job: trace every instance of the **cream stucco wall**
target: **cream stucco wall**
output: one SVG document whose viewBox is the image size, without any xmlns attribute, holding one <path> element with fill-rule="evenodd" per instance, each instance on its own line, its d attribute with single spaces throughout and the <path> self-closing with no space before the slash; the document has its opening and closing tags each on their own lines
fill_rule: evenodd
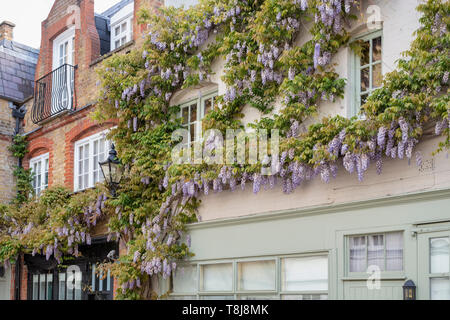
<svg viewBox="0 0 450 320">
<path fill-rule="evenodd" d="M 202 221 L 235 217 L 287 209 L 326 205 L 378 198 L 379 197 L 446 188 L 450 187 L 450 162 L 444 154 L 432 155 L 438 144 L 440 138 L 429 135 L 416 148 L 422 152 L 424 159 L 423 165 L 419 168 L 413 163 L 408 166 L 408 160 L 399 160 L 385 159 L 383 174 L 378 176 L 373 165 L 366 174 L 363 182 L 359 182 L 356 175 L 350 175 L 341 166 L 337 179 L 332 180 L 329 184 L 325 184 L 318 179 L 305 183 L 290 195 L 284 195 L 279 184 L 272 190 L 263 190 L 257 195 L 253 195 L 250 182 L 246 190 L 226 191 L 201 198 L 202 202 L 199 211 Z M 383 75 L 395 69 L 397 59 L 401 58 L 401 53 L 408 49 L 413 38 L 413 33 L 419 26 L 419 13 L 415 10 L 420 0 L 394 1 L 381 0 L 373 3 L 379 5 L 383 29 Z M 304 129 L 310 124 L 319 121 L 323 116 L 347 115 L 351 97 L 350 93 L 352 84 L 348 81 L 344 99 L 340 99 L 335 102 L 321 102 L 319 114 L 305 122 Z M 343 78 L 350 80 L 350 58 L 351 52 L 349 48 L 342 48 L 333 59 L 337 73 Z M 358 36 L 368 31 L 366 23 L 367 19 L 366 11 L 368 3 L 362 9 L 354 12 L 361 17 L 352 23 L 350 29 L 353 36 Z M 213 64 L 213 70 L 215 74 L 211 76 L 210 81 L 216 84 L 219 94 L 225 94 L 226 87 L 221 80 L 224 62 L 221 58 Z M 243 111 L 245 116 L 243 122 L 247 124 L 259 118 L 261 114 L 256 109 L 246 106 Z M 173 97 L 173 105 L 186 101 L 188 95 L 198 95 L 198 88 L 190 93 L 183 93 Z M 305 32 L 301 32 L 296 44 L 307 42 L 311 37 Z M 278 101 L 274 110 L 278 110 L 280 106 Z M 210 83 L 208 87 L 215 86 Z"/>
</svg>

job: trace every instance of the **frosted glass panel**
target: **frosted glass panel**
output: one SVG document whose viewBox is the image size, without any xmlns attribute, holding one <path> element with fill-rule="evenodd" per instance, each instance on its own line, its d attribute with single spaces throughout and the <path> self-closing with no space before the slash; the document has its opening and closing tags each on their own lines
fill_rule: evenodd
<svg viewBox="0 0 450 320">
<path fill-rule="evenodd" d="M 233 272 L 231 263 L 224 264 L 201 265 L 201 291 L 232 291 L 233 277 L 232 279 Z"/>
<path fill-rule="evenodd" d="M 386 271 L 399 271 L 403 270 L 403 232 L 396 232 L 394 233 L 386 233 Z"/>
<path fill-rule="evenodd" d="M 173 278 L 173 289 L 174 293 L 192 293 L 197 291 L 197 266 L 183 266 L 185 267 L 178 268 Z"/>
<path fill-rule="evenodd" d="M 262 261 L 246 262 L 238 263 L 238 278 L 239 290 L 275 290 L 275 272 L 276 274 L 275 262 L 273 259 L 268 261 Z"/>
<path fill-rule="evenodd" d="M 282 259 L 281 265 L 282 291 L 305 291 L 328 290 L 328 258 L 324 256 L 322 257 L 292 258 L 288 258 Z"/>
<path fill-rule="evenodd" d="M 441 238 L 436 238 L 430 239 L 430 273 L 444 273 L 449 272 L 449 237 L 443 237 Z"/>
<path fill-rule="evenodd" d="M 450 300 L 450 280 L 447 278 L 433 278 L 429 280 L 431 281 L 430 282 L 431 300 Z"/>
</svg>

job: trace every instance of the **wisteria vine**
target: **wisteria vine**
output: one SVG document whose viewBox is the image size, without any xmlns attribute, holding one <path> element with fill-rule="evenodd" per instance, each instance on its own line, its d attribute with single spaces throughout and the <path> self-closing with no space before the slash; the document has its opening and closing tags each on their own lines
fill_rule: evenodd
<svg viewBox="0 0 450 320">
<path fill-rule="evenodd" d="M 111 237 L 124 243 L 127 249 L 116 262 L 103 264 L 98 270 L 109 268 L 120 283 L 118 298 L 158 298 L 156 282 L 159 276 L 166 279 L 176 272 L 179 261 L 191 256 L 189 235 L 184 234 L 186 224 L 201 219 L 196 215 L 201 196 L 229 189 L 233 191 L 251 184 L 254 193 L 280 185 L 285 193 L 290 194 L 303 183 L 316 177 L 327 183 L 336 175 L 340 166 L 362 180 L 371 163 L 375 163 L 377 172 L 381 174 L 384 157 L 415 159 L 419 166 L 423 156 L 414 149 L 424 134 L 424 125 L 435 123 L 435 134 L 444 137 L 437 151 L 447 150 L 450 145 L 448 82 L 449 58 L 449 2 L 444 0 L 428 0 L 417 8 L 422 14 L 420 27 L 410 49 L 399 63 L 399 69 L 385 76 L 382 89 L 375 90 L 362 108 L 364 119 L 356 118 L 330 117 L 312 125 L 306 131 L 300 128 L 306 119 L 316 114 L 322 101 L 334 101 L 343 96 L 345 83 L 334 70 L 332 60 L 339 49 L 348 44 L 350 38 L 345 26 L 351 26 L 353 13 L 360 4 L 357 0 L 204 0 L 190 9 L 164 8 L 156 15 L 142 14 L 142 21 L 149 24 L 149 33 L 143 46 L 125 55 L 113 56 L 105 61 L 100 74 L 103 88 L 95 115 L 96 120 L 120 119 L 119 126 L 110 132 L 128 172 L 116 199 L 108 199 L 100 195 L 94 210 L 85 202 L 74 211 L 89 216 L 105 212 Z M 220 106 L 208 113 L 203 121 L 203 129 L 242 128 L 242 111 L 247 105 L 256 108 L 262 115 L 260 120 L 249 125 L 255 128 L 279 129 L 282 134 L 280 157 L 270 154 L 256 165 L 180 165 L 171 163 L 172 132 L 181 125 L 174 117 L 180 109 L 169 102 L 176 92 L 211 80 L 213 62 L 225 58 L 223 80 L 227 87 L 225 94 L 217 98 Z M 10 234 L 8 239 L 18 239 L 21 248 L 35 249 L 57 256 L 59 251 L 74 255 L 77 243 L 85 241 L 89 226 L 80 216 L 78 222 L 83 221 L 84 235 L 65 222 L 52 230 L 52 236 L 64 247 L 34 246 L 23 241 L 38 225 L 25 224 L 27 230 L 17 229 L 21 237 Z M 268 163 L 278 163 L 278 174 L 270 176 L 261 175 L 261 167 Z M 306 41 L 298 42 L 303 34 L 310 34 Z M 279 110 L 273 111 L 278 99 L 282 102 Z M 205 140 L 206 149 L 214 137 Z M 0 252 L 0 258 L 12 256 Z"/>
</svg>

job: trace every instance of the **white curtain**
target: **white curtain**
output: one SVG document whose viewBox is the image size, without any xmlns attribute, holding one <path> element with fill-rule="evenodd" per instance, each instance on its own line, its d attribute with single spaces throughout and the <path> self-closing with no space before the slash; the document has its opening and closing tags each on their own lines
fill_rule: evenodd
<svg viewBox="0 0 450 320">
<path fill-rule="evenodd" d="M 350 263 L 350 267 L 349 265 L 350 272 L 366 272 L 366 239 L 365 235 L 360 237 L 351 237 L 349 242 L 350 250 L 350 258 L 349 256 Z"/>
<path fill-rule="evenodd" d="M 386 271 L 399 271 L 403 270 L 403 232 L 395 232 L 391 233 L 386 233 Z"/>
<path fill-rule="evenodd" d="M 368 266 L 378 266 L 382 272 L 384 269 L 384 235 L 371 235 L 369 236 L 368 237 Z"/>
<path fill-rule="evenodd" d="M 282 291 L 305 291 L 328 290 L 328 256 L 318 256 L 316 257 L 288 258 L 282 259 L 281 273 L 282 281 Z"/>
<path fill-rule="evenodd" d="M 238 281 L 239 285 L 239 290 L 275 290 L 275 278 L 276 280 L 275 272 L 276 274 L 275 260 L 270 260 L 266 261 L 243 262 L 238 264 L 238 269 L 239 277 Z"/>
<path fill-rule="evenodd" d="M 201 287 L 202 291 L 232 291 L 233 277 L 232 263 L 219 263 L 221 264 L 201 265 Z"/>
</svg>

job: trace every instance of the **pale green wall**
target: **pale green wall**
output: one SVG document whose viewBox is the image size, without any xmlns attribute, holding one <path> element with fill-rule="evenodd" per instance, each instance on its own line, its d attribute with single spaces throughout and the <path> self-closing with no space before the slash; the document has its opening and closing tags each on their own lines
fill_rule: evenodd
<svg viewBox="0 0 450 320">
<path fill-rule="evenodd" d="M 223 259 L 256 257 L 329 251 L 329 299 L 377 298 L 388 299 L 402 299 L 401 286 L 407 278 L 412 280 L 417 284 L 420 280 L 418 273 L 417 241 L 418 235 L 425 231 L 425 227 L 433 231 L 433 228 L 450 228 L 450 189 L 442 190 L 378 199 L 332 206 L 327 206 L 257 215 L 223 220 L 209 221 L 190 225 L 188 229 L 192 239 L 192 251 L 196 254 L 192 261 L 211 261 Z M 365 274 L 357 278 L 346 275 L 345 254 L 345 235 L 384 232 L 404 230 L 404 273 L 382 273 L 381 290 L 367 290 Z M 428 299 L 428 293 L 418 288 L 419 297 Z M 429 225 L 422 224 L 437 221 L 441 223 Z"/>
</svg>

